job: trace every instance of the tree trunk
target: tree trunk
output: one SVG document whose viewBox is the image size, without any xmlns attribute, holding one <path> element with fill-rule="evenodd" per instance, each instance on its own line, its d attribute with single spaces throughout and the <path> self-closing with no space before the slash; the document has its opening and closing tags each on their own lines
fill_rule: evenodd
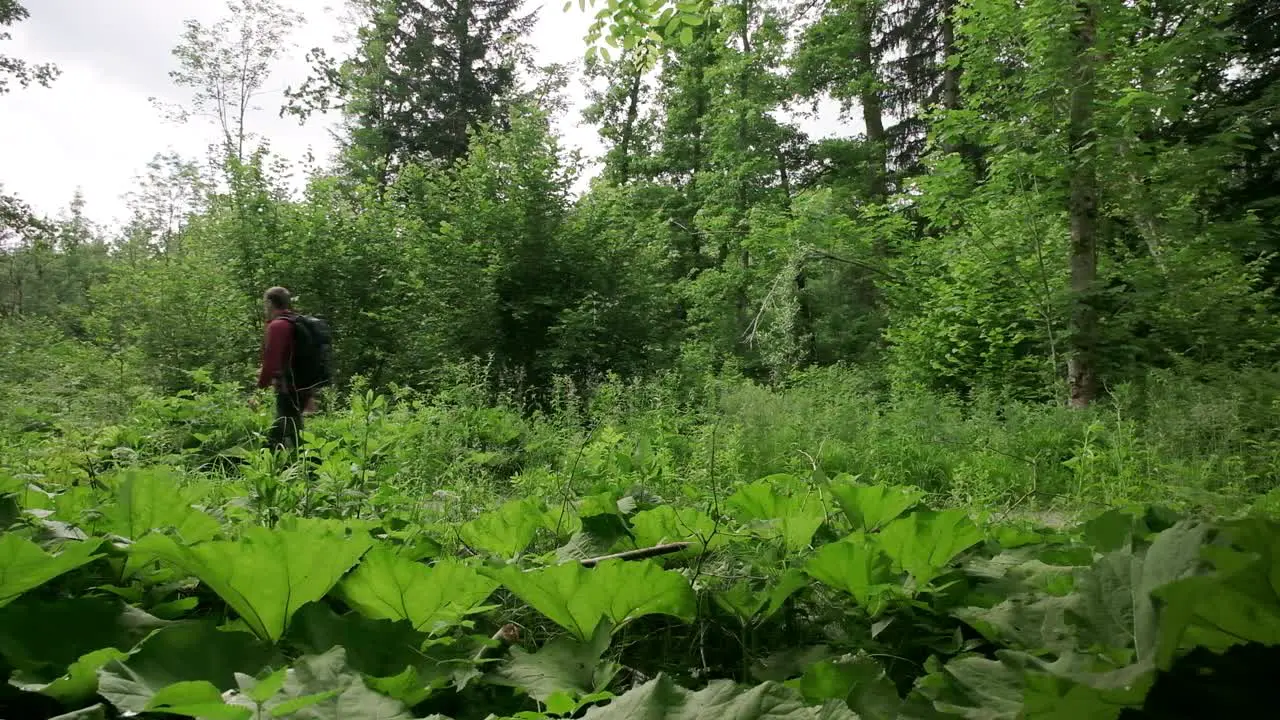
<svg viewBox="0 0 1280 720">
<path fill-rule="evenodd" d="M 861 102 L 866 135 L 872 157 L 869 180 L 870 199 L 874 202 L 883 200 L 888 195 L 888 158 L 887 139 L 883 116 L 883 102 L 880 92 L 878 78 L 878 65 L 874 50 L 876 17 L 878 10 L 878 0 L 861 0 L 858 22 L 859 36 L 856 40 L 856 60 L 862 76 Z"/>
<path fill-rule="evenodd" d="M 1072 35 L 1076 66 L 1070 98 L 1069 142 L 1070 146 L 1069 178 L 1071 325 L 1068 379 L 1071 407 L 1085 408 L 1095 400 L 1098 388 L 1097 365 L 1098 316 L 1093 296 L 1093 290 L 1097 275 L 1097 181 L 1094 157 L 1096 151 L 1093 109 L 1095 91 L 1094 50 L 1097 18 L 1095 0 L 1077 0 L 1078 18 Z"/>
<path fill-rule="evenodd" d="M 638 64 L 631 68 L 632 76 L 628 90 L 626 115 L 620 142 L 619 175 L 619 184 L 625 184 L 630 180 L 631 170 L 631 156 L 635 127 L 638 116 L 640 93 L 643 71 Z"/>
<path fill-rule="evenodd" d="M 943 105 L 946 110 L 956 110 L 960 108 L 960 81 L 961 71 L 958 65 L 953 66 L 951 61 L 959 55 L 956 45 L 954 15 L 956 7 L 956 0 L 942 0 L 940 12 L 941 18 L 941 31 L 942 53 L 943 59 L 946 64 L 943 71 Z"/>
</svg>

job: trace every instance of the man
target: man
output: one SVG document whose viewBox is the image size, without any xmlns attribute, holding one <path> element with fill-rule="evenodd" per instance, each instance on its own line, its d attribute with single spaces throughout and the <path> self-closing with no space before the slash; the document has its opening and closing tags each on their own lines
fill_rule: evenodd
<svg viewBox="0 0 1280 720">
<path fill-rule="evenodd" d="M 284 287 L 273 287 L 265 292 L 264 301 L 267 317 L 267 325 L 258 384 L 259 389 L 274 387 L 276 394 L 276 418 L 269 435 L 271 446 L 277 449 L 295 448 L 299 445 L 304 413 L 314 411 L 314 394 L 311 389 L 301 389 L 296 386 L 293 369 L 294 349 L 294 314 L 291 308 L 291 294 Z"/>
</svg>

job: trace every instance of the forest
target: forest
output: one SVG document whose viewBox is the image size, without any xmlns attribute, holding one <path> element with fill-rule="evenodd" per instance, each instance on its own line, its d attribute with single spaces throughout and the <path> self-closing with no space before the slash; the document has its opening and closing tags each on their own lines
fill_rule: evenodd
<svg viewBox="0 0 1280 720">
<path fill-rule="evenodd" d="M 0 678 L 0 718 L 161 718 L 351 720 L 814 720 L 1264 717 L 1280 641 L 1280 0 L 583 0 L 540 7 L 517 0 L 344 0 L 345 43 L 309 50 L 310 76 L 276 96 L 264 92 L 304 16 L 277 0 L 227 0 L 217 22 L 187 21 L 172 43 L 170 78 L 187 102 L 156 111 L 210 131 L 205 154 L 157 153 L 126 193 L 129 219 L 111 227 L 90 220 L 82 193 L 52 216 L 32 209 L 19 187 L 0 187 Z M 254 386 L 264 335 L 263 291 L 278 285 L 333 329 L 336 377 L 292 452 L 267 446 L 273 404 Z M 5 41 L 42 8 L 39 0 L 0 0 L 0 99 L 56 85 L 61 70 L 43 58 L 8 55 Z M 337 116 L 335 153 L 303 169 L 291 165 L 253 125 L 255 106 L 303 123 Z M 542 64 L 527 39 L 536 23 L 584 12 L 592 19 L 576 65 Z M 600 158 L 573 150 L 562 127 L 584 120 L 604 145 Z M 821 107 L 837 115 L 836 132 L 815 138 L 804 130 Z"/>
</svg>

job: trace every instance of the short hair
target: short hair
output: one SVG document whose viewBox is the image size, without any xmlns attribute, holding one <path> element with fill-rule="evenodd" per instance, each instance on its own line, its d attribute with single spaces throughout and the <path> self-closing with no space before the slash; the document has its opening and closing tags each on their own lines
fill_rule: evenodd
<svg viewBox="0 0 1280 720">
<path fill-rule="evenodd" d="M 291 294 L 286 288 L 277 286 L 268 289 L 264 295 L 264 300 L 277 310 L 286 310 L 290 308 L 291 302 Z"/>
</svg>

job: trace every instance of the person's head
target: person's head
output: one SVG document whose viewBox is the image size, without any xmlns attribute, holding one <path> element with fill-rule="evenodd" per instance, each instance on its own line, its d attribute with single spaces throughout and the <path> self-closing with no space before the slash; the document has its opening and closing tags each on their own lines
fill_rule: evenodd
<svg viewBox="0 0 1280 720">
<path fill-rule="evenodd" d="M 287 289 L 282 287 L 271 287 L 264 295 L 264 302 L 266 311 L 268 318 L 273 318 L 290 311 L 292 299 L 291 295 Z"/>
</svg>

